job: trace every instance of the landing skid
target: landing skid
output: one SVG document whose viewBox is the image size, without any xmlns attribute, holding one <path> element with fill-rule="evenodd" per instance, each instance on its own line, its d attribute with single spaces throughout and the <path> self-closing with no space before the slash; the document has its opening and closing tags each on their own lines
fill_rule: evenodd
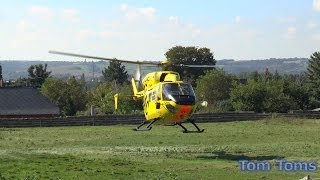
<svg viewBox="0 0 320 180">
<path fill-rule="evenodd" d="M 137 131 L 148 131 L 152 129 L 152 125 L 159 119 L 155 119 L 149 123 L 146 127 L 147 128 L 141 128 L 141 127 L 149 122 L 145 121 L 135 128 L 132 130 Z"/>
<path fill-rule="evenodd" d="M 176 123 L 176 125 L 178 125 L 183 129 L 183 133 L 200 133 L 204 132 L 204 129 L 200 129 L 197 125 L 193 120 L 189 120 L 188 122 L 189 122 L 198 130 L 196 131 L 189 131 L 186 127 L 181 124 L 183 123 Z"/>
<path fill-rule="evenodd" d="M 140 124 L 140 125 L 133 129 L 135 131 L 150 131 L 152 129 L 152 125 L 159 119 L 155 119 L 149 123 L 148 121 L 145 121 Z M 204 129 L 200 129 L 197 125 L 193 120 L 189 120 L 186 122 L 189 122 L 198 130 L 194 131 L 189 131 L 186 127 L 181 124 L 183 123 L 177 123 L 173 125 L 178 125 L 183 129 L 183 133 L 200 133 L 204 132 Z M 141 128 L 146 124 L 148 124 L 145 128 Z"/>
</svg>

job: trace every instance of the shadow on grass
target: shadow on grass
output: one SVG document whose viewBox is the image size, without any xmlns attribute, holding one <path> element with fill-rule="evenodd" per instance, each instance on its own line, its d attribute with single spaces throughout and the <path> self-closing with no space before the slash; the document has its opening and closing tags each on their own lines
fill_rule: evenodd
<svg viewBox="0 0 320 180">
<path fill-rule="evenodd" d="M 234 161 L 245 160 L 249 160 L 254 161 L 254 160 L 258 161 L 271 160 L 278 159 L 282 159 L 285 157 L 281 156 L 272 156 L 274 155 L 268 156 L 248 156 L 241 154 L 234 154 L 228 153 L 224 151 L 216 151 L 214 152 L 202 155 L 197 156 L 197 158 L 202 159 L 215 159 L 230 160 Z"/>
</svg>

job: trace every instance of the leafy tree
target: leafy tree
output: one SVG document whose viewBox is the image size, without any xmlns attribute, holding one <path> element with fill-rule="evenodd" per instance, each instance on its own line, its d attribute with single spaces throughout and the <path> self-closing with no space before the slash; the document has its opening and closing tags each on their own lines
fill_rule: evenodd
<svg viewBox="0 0 320 180">
<path fill-rule="evenodd" d="M 36 65 L 31 65 L 28 69 L 28 76 L 30 80 L 32 85 L 37 87 L 41 87 L 41 85 L 45 82 L 46 78 L 48 78 L 51 73 L 51 71 L 48 72 L 47 69 L 47 64 L 43 65 L 42 64 L 38 64 Z"/>
<path fill-rule="evenodd" d="M 256 81 L 258 81 L 262 79 L 262 75 L 258 73 L 260 72 L 257 71 L 255 71 L 249 74 L 249 79 Z"/>
<path fill-rule="evenodd" d="M 235 109 L 239 111 L 244 111 L 267 112 L 286 112 L 296 106 L 295 103 L 289 95 L 285 93 L 284 86 L 284 82 L 281 80 L 277 80 L 263 81 L 265 80 L 255 81 L 251 80 L 248 84 L 245 85 L 235 84 L 231 92 L 231 101 Z"/>
<path fill-rule="evenodd" d="M 97 87 L 89 92 L 88 95 L 89 102 L 88 105 L 92 105 L 95 107 L 99 108 L 100 113 L 105 114 L 112 114 L 114 111 L 114 89 L 112 85 L 112 83 L 104 83 L 102 84 L 101 84 Z"/>
<path fill-rule="evenodd" d="M 278 80 L 280 80 L 282 78 L 278 71 L 276 70 L 273 76 L 272 75 L 273 79 Z"/>
<path fill-rule="evenodd" d="M 134 100 L 132 96 L 133 94 L 133 90 L 131 85 L 129 84 L 124 84 L 116 89 L 118 89 L 119 98 L 118 101 L 118 110 L 114 113 L 121 114 L 134 114 L 142 112 L 142 106 L 143 102 L 140 98 L 139 100 Z"/>
<path fill-rule="evenodd" d="M 85 75 L 83 72 L 80 78 L 80 81 L 79 81 L 82 87 L 84 87 L 87 91 L 87 86 L 86 82 Z"/>
<path fill-rule="evenodd" d="M 232 75 L 228 74 L 222 70 L 221 69 L 217 69 L 217 70 L 206 71 L 208 72 L 203 76 L 199 76 L 201 77 L 197 80 L 197 87 L 196 89 L 197 99 L 201 101 L 207 101 L 209 106 L 208 108 L 209 110 L 218 111 L 225 111 L 232 110 L 229 105 L 229 109 L 225 104 L 230 101 L 227 100 L 230 98 L 230 93 L 232 85 L 233 77 Z"/>
<path fill-rule="evenodd" d="M 272 96 L 265 101 L 264 111 L 271 111 L 280 112 L 280 111 L 284 112 L 288 110 L 288 108 L 293 109 L 305 110 L 309 109 L 314 106 L 312 103 L 310 96 L 310 92 L 308 90 L 307 77 L 305 73 L 297 74 L 288 74 L 280 75 L 278 71 L 273 74 L 266 70 L 265 73 L 261 73 L 255 72 L 252 73 L 248 76 L 250 80 L 264 84 L 265 84 L 265 88 L 268 92 L 268 95 L 273 94 Z M 275 108 L 270 107 L 275 106 L 279 105 L 282 107 Z M 290 101 L 290 107 L 285 103 Z M 281 98 L 285 102 L 279 102 Z M 268 107 L 266 107 L 267 103 L 269 103 Z M 278 105 L 276 102 L 278 98 Z M 273 103 L 269 102 L 273 101 Z"/>
<path fill-rule="evenodd" d="M 297 106 L 293 109 L 306 110 L 310 107 L 310 92 L 309 94 L 307 86 L 294 84 L 293 83 L 289 81 L 285 81 L 284 86 L 284 93 L 288 95 L 294 101 L 294 105 L 296 105 Z"/>
<path fill-rule="evenodd" d="M 236 110 L 241 111 L 248 111 L 263 112 L 265 108 L 264 106 L 264 102 L 263 102 L 266 96 L 267 92 L 264 86 L 262 83 L 251 80 L 248 84 L 244 85 L 242 84 L 238 84 L 234 83 L 230 95 L 230 99 L 233 106 Z"/>
<path fill-rule="evenodd" d="M 272 73 L 270 72 L 268 68 L 265 69 L 264 77 L 266 81 L 271 80 L 273 77 Z"/>
<path fill-rule="evenodd" d="M 41 88 L 41 92 L 46 96 L 53 102 L 57 104 L 59 107 L 61 111 L 66 104 L 66 102 L 65 102 L 67 91 L 67 85 L 63 80 L 51 77 L 47 79 L 46 80 Z"/>
<path fill-rule="evenodd" d="M 207 71 L 213 68 L 191 68 L 178 66 L 179 64 L 194 65 L 214 65 L 216 64 L 216 60 L 215 60 L 212 52 L 207 48 L 200 48 L 189 46 L 191 47 L 176 46 L 166 51 L 165 55 L 169 63 L 163 67 L 163 70 L 169 70 L 174 71 L 179 73 L 184 80 L 188 80 L 192 82 L 196 82 L 195 81 L 199 76 L 204 75 L 206 71 Z"/>
<path fill-rule="evenodd" d="M 40 91 L 52 101 L 57 104 L 60 109 L 61 113 L 68 116 L 76 115 L 77 112 L 85 109 L 87 100 L 86 93 L 83 86 L 73 77 L 66 81 L 65 81 L 55 78 L 48 78 L 43 84 Z"/>
<path fill-rule="evenodd" d="M 123 84 L 123 83 L 128 81 L 128 77 L 129 77 L 124 65 L 122 65 L 122 63 L 118 61 L 110 61 L 110 62 L 109 66 L 102 71 L 104 81 L 107 82 L 111 82 L 116 81 L 118 83 Z"/>
<path fill-rule="evenodd" d="M 283 79 L 284 83 L 284 93 L 290 96 L 296 106 L 294 109 L 305 110 L 309 109 L 312 106 L 311 101 L 311 94 L 310 94 L 307 82 L 307 77 L 305 73 L 300 73 L 302 74 L 292 75 L 294 74 L 286 75 L 282 76 L 281 78 Z"/>
<path fill-rule="evenodd" d="M 82 82 L 77 81 L 74 76 L 67 81 L 68 96 L 67 100 L 68 106 L 64 109 L 67 109 L 64 111 L 68 112 L 69 115 L 74 115 L 79 111 L 85 110 L 87 101 L 87 95 L 85 90 L 85 86 L 80 83 Z"/>
<path fill-rule="evenodd" d="M 263 99 L 265 111 L 268 112 L 276 112 L 285 113 L 289 111 L 291 109 L 296 107 L 296 105 L 292 98 L 287 94 L 284 91 L 284 82 L 281 80 L 273 80 L 265 83 L 266 91 L 267 92 L 265 98 Z"/>
<path fill-rule="evenodd" d="M 98 113 L 105 114 L 111 114 L 115 113 L 120 114 L 126 114 L 133 113 L 136 111 L 140 111 L 142 108 L 142 102 L 134 101 L 131 95 L 133 94 L 132 89 L 129 84 L 124 84 L 118 87 L 119 98 L 118 101 L 118 109 L 119 110 L 115 111 L 114 102 L 114 97 L 115 93 L 114 90 L 115 88 L 113 83 L 103 83 L 93 90 L 89 92 L 89 101 L 88 105 L 90 106 L 92 105 L 100 110 L 99 111 Z"/>
<path fill-rule="evenodd" d="M 320 105 L 320 66 L 320 52 L 316 52 L 311 55 L 307 69 L 307 73 L 310 90 L 312 95 L 312 99 L 314 100 L 314 104 Z"/>
</svg>

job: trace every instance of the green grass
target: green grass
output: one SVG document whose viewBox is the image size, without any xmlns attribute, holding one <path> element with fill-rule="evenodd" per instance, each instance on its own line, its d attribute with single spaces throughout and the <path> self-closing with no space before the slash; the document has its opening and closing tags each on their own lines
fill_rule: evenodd
<svg viewBox="0 0 320 180">
<path fill-rule="evenodd" d="M 320 178 L 320 173 L 298 172 L 281 172 L 274 170 L 270 172 L 244 172 L 240 171 L 238 160 L 243 158 L 253 160 L 274 162 L 274 159 L 281 158 L 292 161 L 315 161 L 320 162 L 320 120 L 294 120 L 277 118 L 270 120 L 222 123 L 198 124 L 207 130 L 200 134 L 195 133 L 185 134 L 177 126 L 166 126 L 156 125 L 150 132 L 136 132 L 131 130 L 134 126 L 125 125 L 121 126 L 77 127 L 6 129 L 0 129 L 0 179 L 253 179 L 299 179 L 309 174 L 313 177 Z"/>
</svg>

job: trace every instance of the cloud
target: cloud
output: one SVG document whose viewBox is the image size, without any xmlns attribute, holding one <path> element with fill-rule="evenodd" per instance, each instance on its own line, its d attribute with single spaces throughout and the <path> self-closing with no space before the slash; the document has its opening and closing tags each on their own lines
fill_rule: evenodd
<svg viewBox="0 0 320 180">
<path fill-rule="evenodd" d="M 147 17 L 154 17 L 156 11 L 155 8 L 151 7 L 146 7 L 148 8 L 139 8 L 138 11 L 141 15 L 143 15 Z"/>
<path fill-rule="evenodd" d="M 198 37 L 201 33 L 201 30 L 193 24 L 189 24 L 187 25 L 188 33 L 191 33 L 191 37 L 194 38 Z M 182 27 L 181 27 L 182 29 L 184 28 Z"/>
<path fill-rule="evenodd" d="M 50 18 L 54 15 L 53 11 L 49 8 L 45 6 L 43 6 L 33 5 L 35 6 L 31 6 L 28 11 L 30 15 L 35 16 L 39 16 L 43 18 Z"/>
<path fill-rule="evenodd" d="M 120 38 L 121 36 L 121 32 L 117 31 L 108 30 L 104 30 L 98 33 L 98 35 L 99 37 L 104 39 L 115 38 Z"/>
<path fill-rule="evenodd" d="M 26 20 L 22 19 L 24 20 L 21 20 L 17 23 L 16 28 L 18 31 L 25 31 L 30 28 L 30 22 L 29 24 Z"/>
<path fill-rule="evenodd" d="M 229 33 L 230 29 L 230 26 L 226 24 L 217 24 L 219 25 L 215 25 L 212 27 L 213 28 L 209 30 L 210 36 L 220 36 L 224 34 Z"/>
<path fill-rule="evenodd" d="M 297 33 L 297 29 L 294 27 L 289 27 L 288 26 L 287 31 L 284 36 L 285 39 L 294 39 L 295 38 Z"/>
<path fill-rule="evenodd" d="M 89 39 L 89 40 L 94 38 L 97 37 L 97 32 L 95 30 L 89 29 L 82 29 L 78 31 L 76 35 L 77 38 L 84 40 Z"/>
<path fill-rule="evenodd" d="M 179 23 L 179 18 L 176 16 L 170 16 L 168 19 L 170 23 L 175 24 L 173 25 L 178 25 Z"/>
<path fill-rule="evenodd" d="M 312 22 L 308 22 L 307 26 L 309 29 L 313 29 L 318 26 L 316 23 Z"/>
<path fill-rule="evenodd" d="M 241 21 L 241 17 L 240 16 L 236 16 L 234 20 L 235 22 L 235 23 L 239 24 Z"/>
<path fill-rule="evenodd" d="M 319 11 L 320 11 L 320 0 L 313 0 L 313 6 L 314 10 Z"/>
<path fill-rule="evenodd" d="M 33 53 L 37 50 L 41 49 L 41 51 L 42 51 L 44 47 L 48 46 L 50 44 L 48 40 L 52 37 L 52 35 L 47 27 L 48 26 L 41 26 L 33 21 L 29 19 L 22 19 L 16 23 L 15 28 L 12 29 L 12 32 L 10 40 L 7 44 L 11 51 L 13 50 L 21 52 L 23 54 L 22 52 Z"/>
<path fill-rule="evenodd" d="M 256 39 L 257 37 L 263 35 L 263 33 L 261 32 L 259 32 L 253 29 L 245 29 L 241 31 L 240 34 L 242 37 L 248 40 Z"/>
<path fill-rule="evenodd" d="M 314 34 L 311 36 L 312 40 L 316 41 L 320 41 L 320 33 L 318 34 Z"/>
<path fill-rule="evenodd" d="M 128 11 L 129 7 L 128 4 L 120 4 L 120 10 L 125 12 Z"/>
<path fill-rule="evenodd" d="M 142 18 L 153 19 L 155 17 L 156 9 L 152 7 L 141 7 L 143 8 L 132 7 L 127 4 L 121 4 L 120 7 L 120 9 L 125 15 L 128 19 L 133 19 Z"/>
<path fill-rule="evenodd" d="M 295 17 L 281 17 L 277 19 L 278 22 L 283 23 L 295 23 L 297 21 Z"/>
<path fill-rule="evenodd" d="M 74 9 L 64 9 L 62 12 L 62 16 L 65 20 L 73 22 L 79 22 L 80 20 L 78 11 Z"/>
</svg>

